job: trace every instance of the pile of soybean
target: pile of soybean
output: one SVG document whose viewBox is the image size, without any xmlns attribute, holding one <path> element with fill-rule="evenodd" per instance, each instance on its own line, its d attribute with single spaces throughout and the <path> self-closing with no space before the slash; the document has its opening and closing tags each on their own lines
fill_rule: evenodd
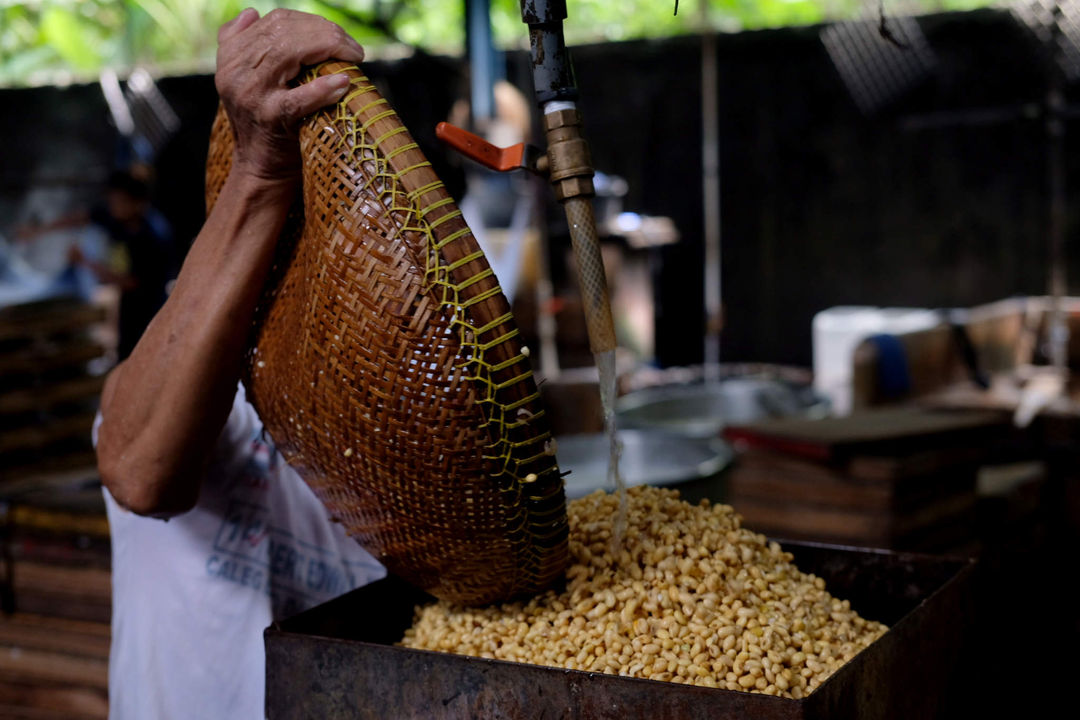
<svg viewBox="0 0 1080 720">
<path fill-rule="evenodd" d="M 888 629 L 882 624 L 861 618 L 846 602 L 830 596 L 822 579 L 799 571 L 778 544 L 741 526 L 741 519 L 730 506 L 705 502 L 695 506 L 679 499 L 677 491 L 643 486 L 628 489 L 627 530 L 621 546 L 613 552 L 613 523 L 618 511 L 616 496 L 599 492 L 569 503 L 571 562 L 564 591 L 549 591 L 526 601 L 470 609 L 441 602 L 421 608 L 401 644 L 407 647 L 797 698 L 804 697 Z"/>
</svg>

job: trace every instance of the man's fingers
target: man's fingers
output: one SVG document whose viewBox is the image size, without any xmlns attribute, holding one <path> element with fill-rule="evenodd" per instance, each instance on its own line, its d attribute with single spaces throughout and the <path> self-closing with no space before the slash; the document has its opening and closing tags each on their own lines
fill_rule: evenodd
<svg viewBox="0 0 1080 720">
<path fill-rule="evenodd" d="M 343 48 L 342 53 L 347 56 L 340 59 L 351 61 L 358 64 L 364 60 L 365 54 L 363 47 L 354 39 L 346 33 L 345 38 L 347 47 Z"/>
<path fill-rule="evenodd" d="M 311 65 L 324 61 L 333 59 L 356 63 L 360 63 L 364 57 L 364 52 L 360 45 L 337 26 L 327 23 L 325 28 L 320 28 L 320 32 L 310 34 L 301 38 L 297 38 L 293 45 L 293 57 L 296 63 L 295 72 L 299 72 L 300 66 Z"/>
<path fill-rule="evenodd" d="M 277 9 L 268 14 L 259 23 L 259 31 L 264 43 L 274 50 L 274 65 L 281 71 L 281 75 L 290 79 L 298 74 L 302 66 L 316 64 L 326 60 L 335 59 L 357 63 L 364 59 L 363 48 L 339 26 L 318 16 L 301 12 Z"/>
<path fill-rule="evenodd" d="M 260 19 L 254 10 L 243 12 L 219 31 L 219 65 L 222 55 L 222 47 L 227 43 L 234 62 L 251 70 L 257 69 L 262 78 L 277 82 L 286 83 L 298 75 L 302 67 L 333 59 L 359 63 L 364 59 L 364 49 L 339 26 L 316 15 L 278 8 Z M 241 41 L 236 37 L 249 26 L 253 28 Z"/>
<path fill-rule="evenodd" d="M 360 45 L 343 31 L 332 31 L 324 44 L 313 44 L 300 58 L 300 65 L 310 65 L 331 59 L 357 63 L 363 62 L 364 52 Z"/>
<path fill-rule="evenodd" d="M 219 44 L 234 36 L 250 26 L 259 19 L 259 14 L 257 10 L 249 7 L 242 11 L 233 19 L 223 24 L 218 32 L 218 40 Z"/>
<path fill-rule="evenodd" d="M 319 77 L 287 91 L 281 107 L 286 108 L 289 116 L 286 120 L 291 124 L 316 111 L 341 99 L 349 87 L 349 79 L 345 74 L 336 73 Z"/>
</svg>

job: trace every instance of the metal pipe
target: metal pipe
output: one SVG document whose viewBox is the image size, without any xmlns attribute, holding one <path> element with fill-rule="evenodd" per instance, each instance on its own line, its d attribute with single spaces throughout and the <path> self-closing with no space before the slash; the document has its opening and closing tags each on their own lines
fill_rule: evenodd
<svg viewBox="0 0 1080 720">
<path fill-rule="evenodd" d="M 522 20 L 529 25 L 532 66 L 537 100 L 543 109 L 549 173 L 556 195 L 566 213 L 578 269 L 578 276 L 591 348 L 595 355 L 615 350 L 615 335 L 605 274 L 591 201 L 595 193 L 592 180 L 593 172 L 588 145 L 581 131 L 581 118 L 574 101 L 578 94 L 572 66 L 563 36 L 562 21 L 566 16 L 565 0 L 521 0 Z"/>
<path fill-rule="evenodd" d="M 464 0 L 467 17 L 467 47 L 470 69 L 470 101 L 471 119 L 474 128 L 486 128 L 488 123 L 495 115 L 493 87 L 496 79 L 489 0 Z"/>
<path fill-rule="evenodd" d="M 1055 3 L 1050 46 L 1049 81 L 1046 102 L 1047 167 L 1049 204 L 1048 213 L 1048 282 L 1051 299 L 1048 346 L 1051 364 L 1064 378 L 1067 370 L 1069 331 L 1063 308 L 1063 299 L 1066 293 L 1065 264 L 1066 189 L 1064 157 L 1065 129 L 1062 113 L 1065 104 L 1063 88 L 1064 80 L 1060 62 L 1062 13 L 1060 5 Z"/>
<path fill-rule="evenodd" d="M 578 94 L 571 61 L 565 45 L 562 24 L 567 15 L 565 0 L 521 0 L 522 19 L 529 27 L 534 84 L 537 100 L 541 106 L 553 100 L 575 100 Z"/>
<path fill-rule="evenodd" d="M 705 312 L 704 379 L 709 382 L 719 381 L 721 353 L 720 336 L 723 320 L 722 314 L 721 235 L 720 163 L 716 42 L 715 34 L 709 26 L 706 0 L 701 0 L 700 9 L 702 28 L 702 110 L 703 140 L 702 144 L 704 239 L 704 278 Z"/>
<path fill-rule="evenodd" d="M 535 195 L 534 209 L 539 230 L 538 265 L 538 277 L 536 287 L 537 319 L 537 332 L 539 344 L 539 369 L 542 376 L 550 380 L 557 378 L 561 371 L 557 347 L 557 324 L 553 306 L 554 290 L 551 278 L 549 255 L 550 239 L 547 224 L 541 220 L 546 201 L 546 189 L 540 181 L 530 179 L 530 189 Z"/>
</svg>

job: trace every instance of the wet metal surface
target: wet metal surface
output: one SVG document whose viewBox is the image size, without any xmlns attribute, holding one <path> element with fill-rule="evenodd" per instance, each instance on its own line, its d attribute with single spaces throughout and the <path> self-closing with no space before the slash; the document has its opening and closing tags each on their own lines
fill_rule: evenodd
<svg viewBox="0 0 1080 720">
<path fill-rule="evenodd" d="M 392 578 L 367 586 L 287 620 L 266 631 L 267 669 L 267 713 L 270 720 L 321 718 L 428 718 L 437 719 L 540 718 L 584 720 L 741 720 L 869 718 L 934 718 L 941 712 L 970 619 L 971 561 L 811 544 L 785 543 L 801 569 L 823 577 L 833 595 L 847 599 L 865 617 L 890 624 L 889 632 L 838 671 L 808 699 L 796 700 L 407 649 L 393 646 L 412 622 L 413 607 L 428 597 Z"/>
<path fill-rule="evenodd" d="M 660 430 L 695 438 L 718 438 L 725 426 L 754 423 L 772 418 L 793 417 L 813 417 L 826 413 L 826 402 L 809 387 L 799 387 L 772 379 L 748 377 L 734 377 L 715 383 L 701 383 L 655 387 L 635 391 L 622 396 L 617 402 L 616 413 L 619 427 Z"/>
<path fill-rule="evenodd" d="M 648 430 L 619 430 L 617 436 L 622 448 L 620 464 L 622 476 L 627 487 L 645 484 L 657 486 L 677 486 L 684 483 L 711 478 L 725 468 L 732 461 L 733 453 L 729 445 L 718 439 L 697 439 Z M 608 487 L 608 466 L 610 458 L 609 438 L 603 433 L 558 436 L 557 443 L 560 468 L 570 473 L 564 478 L 567 499 L 582 497 L 596 490 Z"/>
</svg>

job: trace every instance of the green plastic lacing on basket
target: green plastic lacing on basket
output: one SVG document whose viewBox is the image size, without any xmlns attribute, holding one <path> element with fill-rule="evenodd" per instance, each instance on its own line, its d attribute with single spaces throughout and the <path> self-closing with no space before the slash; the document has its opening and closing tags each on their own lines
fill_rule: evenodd
<svg viewBox="0 0 1080 720">
<path fill-rule="evenodd" d="M 454 283 L 452 273 L 484 255 L 482 251 L 471 253 L 454 262 L 447 262 L 440 251 L 472 232 L 467 228 L 456 231 L 439 240 L 432 231 L 440 224 L 462 215 L 458 208 L 432 221 L 425 219 L 430 212 L 453 203 L 452 198 L 442 197 L 424 205 L 424 197 L 444 187 L 441 181 L 432 182 L 408 192 L 402 187 L 401 178 L 420 168 L 431 166 L 427 161 L 396 172 L 389 165 L 389 159 L 418 146 L 413 142 L 386 153 L 381 150 L 382 143 L 391 137 L 407 131 L 404 126 L 390 130 L 377 138 L 369 139 L 369 129 L 378 120 L 395 115 L 393 109 L 385 109 L 359 124 L 356 118 L 379 105 L 389 105 L 382 97 L 353 110 L 348 107 L 350 102 L 376 89 L 363 74 L 349 78 L 353 88 L 337 103 L 334 117 L 336 126 L 342 134 L 340 142 L 347 147 L 354 163 L 371 162 L 376 170 L 364 185 L 375 188 L 387 215 L 401 213 L 408 219 L 399 225 L 394 238 L 407 231 L 419 233 L 427 239 L 425 266 L 425 294 L 435 289 L 438 301 L 449 314 L 465 358 L 459 367 L 467 372 L 465 377 L 479 387 L 478 400 L 485 419 L 484 428 L 494 427 L 493 440 L 484 449 L 483 458 L 496 464 L 496 475 L 512 478 L 513 482 L 501 484 L 502 490 L 515 494 L 514 504 L 519 503 L 525 487 L 531 483 L 521 469 L 549 454 L 550 431 L 520 441 L 510 441 L 509 433 L 544 415 L 542 408 L 535 413 L 518 410 L 539 398 L 538 391 L 509 403 L 499 402 L 497 391 L 532 378 L 531 368 L 500 384 L 494 381 L 493 374 L 528 359 L 523 353 L 496 364 L 484 359 L 487 351 L 519 335 L 516 328 L 485 342 L 476 339 L 512 319 L 512 313 L 506 313 L 481 326 L 472 323 L 467 311 L 474 305 L 502 292 L 499 285 L 471 297 L 462 296 L 463 291 L 494 273 L 489 268 Z M 334 71 L 341 74 L 360 70 L 355 66 L 347 66 Z M 524 530 L 527 521 L 523 513 L 518 516 L 521 525 L 513 530 Z M 309 72 L 308 81 L 320 75 L 318 67 Z M 543 498 L 529 494 L 526 499 L 535 501 Z M 550 471 L 558 472 L 553 462 Z"/>
</svg>

